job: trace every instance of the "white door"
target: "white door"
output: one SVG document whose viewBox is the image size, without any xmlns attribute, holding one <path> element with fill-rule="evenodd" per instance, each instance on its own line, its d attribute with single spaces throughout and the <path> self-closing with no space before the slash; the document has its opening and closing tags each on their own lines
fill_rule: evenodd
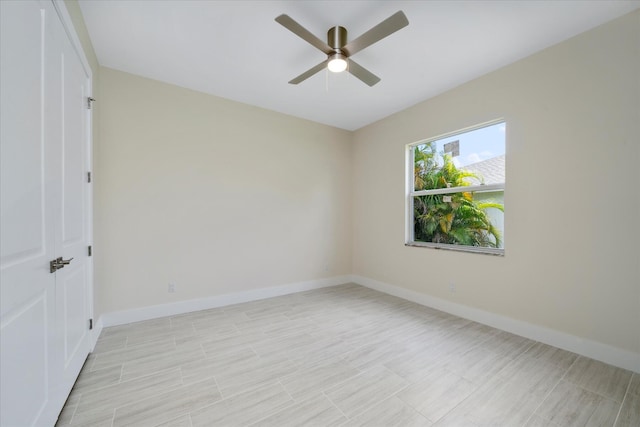
<svg viewBox="0 0 640 427">
<path fill-rule="evenodd" d="M 0 375 L 1 391 L 0 424 L 10 426 L 30 425 L 48 411 L 49 389 L 52 360 L 51 344 L 54 340 L 55 331 L 49 326 L 55 323 L 55 276 L 49 273 L 48 264 L 56 252 L 53 246 L 55 231 L 52 193 L 48 191 L 55 180 L 56 165 L 48 164 L 56 148 L 45 143 L 44 108 L 44 78 L 45 68 L 43 38 L 47 18 L 42 15 L 38 4 L 30 2 L 21 3 L 0 1 L 0 175 L 1 220 L 0 251 Z"/>
<path fill-rule="evenodd" d="M 57 155 L 62 163 L 60 193 L 60 219 L 56 228 L 58 235 L 58 255 L 72 262 L 56 272 L 56 317 L 61 347 L 62 388 L 68 394 L 89 352 L 89 308 L 88 285 L 90 276 L 89 269 L 88 246 L 90 230 L 88 211 L 89 184 L 87 179 L 89 130 L 87 101 L 90 91 L 90 80 L 85 71 L 69 40 L 64 36 L 64 48 L 61 57 L 62 72 L 60 84 L 62 88 L 62 101 L 58 104 L 61 114 L 59 121 L 62 125 L 61 151 Z"/>
<path fill-rule="evenodd" d="M 79 61 L 51 2 L 45 1 L 1 1 L 0 6 L 0 174 L 0 205 L 1 213 L 0 248 L 0 426 L 50 425 L 54 423 L 89 350 L 87 324 L 90 302 L 87 297 L 89 287 L 86 248 L 89 226 L 87 188 L 79 189 L 85 181 L 78 171 L 87 167 L 87 112 L 80 112 L 88 87 L 86 74 L 78 71 Z M 74 259 L 71 264 L 54 273 L 50 273 L 50 261 L 60 256 Z M 79 255 L 81 245 L 86 251 Z"/>
</svg>

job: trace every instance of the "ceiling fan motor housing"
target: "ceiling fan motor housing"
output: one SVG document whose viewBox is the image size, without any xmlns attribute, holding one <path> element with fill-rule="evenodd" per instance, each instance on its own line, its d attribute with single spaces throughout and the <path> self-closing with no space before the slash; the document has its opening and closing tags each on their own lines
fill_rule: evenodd
<svg viewBox="0 0 640 427">
<path fill-rule="evenodd" d="M 340 26 L 336 26 L 329 29 L 327 34 L 328 40 L 328 45 L 339 53 L 342 53 L 341 48 L 346 45 L 347 41 L 347 32 L 346 28 Z"/>
</svg>

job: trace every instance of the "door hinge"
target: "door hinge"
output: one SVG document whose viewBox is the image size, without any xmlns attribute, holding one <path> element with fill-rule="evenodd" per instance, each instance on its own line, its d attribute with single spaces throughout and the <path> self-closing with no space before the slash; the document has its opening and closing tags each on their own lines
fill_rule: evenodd
<svg viewBox="0 0 640 427">
<path fill-rule="evenodd" d="M 92 247 L 90 244 L 88 247 L 88 256 L 91 257 L 92 255 Z"/>
<path fill-rule="evenodd" d="M 88 97 L 87 100 L 87 107 L 88 109 L 92 109 L 92 102 L 97 101 L 94 98 L 90 97 Z"/>
<path fill-rule="evenodd" d="M 89 172 L 87 172 L 87 182 L 90 183 L 91 183 L 92 179 L 92 174 L 89 170 Z"/>
<path fill-rule="evenodd" d="M 89 330 L 92 330 L 93 328 L 93 319 L 89 319 Z"/>
</svg>

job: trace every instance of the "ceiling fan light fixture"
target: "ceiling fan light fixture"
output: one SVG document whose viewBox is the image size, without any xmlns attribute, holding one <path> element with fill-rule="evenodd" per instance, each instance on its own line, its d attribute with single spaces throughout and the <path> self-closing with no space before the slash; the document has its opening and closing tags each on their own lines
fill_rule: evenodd
<svg viewBox="0 0 640 427">
<path fill-rule="evenodd" d="M 328 58 L 289 81 L 289 84 L 298 84 L 324 69 L 337 73 L 347 71 L 354 76 L 369 86 L 375 86 L 381 79 L 350 58 L 358 52 L 396 32 L 409 24 L 407 17 L 401 10 L 391 16 L 370 29 L 355 39 L 347 42 L 347 29 L 337 25 L 328 30 L 326 43 L 318 38 L 286 14 L 281 14 L 274 20 L 325 54 Z"/>
<path fill-rule="evenodd" d="M 342 72 L 347 69 L 347 57 L 340 53 L 334 53 L 329 58 L 327 68 L 328 66 L 329 71 L 336 73 Z"/>
</svg>

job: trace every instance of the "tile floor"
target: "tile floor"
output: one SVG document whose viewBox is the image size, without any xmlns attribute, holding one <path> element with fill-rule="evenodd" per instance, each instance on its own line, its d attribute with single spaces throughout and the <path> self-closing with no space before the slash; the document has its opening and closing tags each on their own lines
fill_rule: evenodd
<svg viewBox="0 0 640 427">
<path fill-rule="evenodd" d="M 340 286 L 104 329 L 94 352 L 89 357 L 58 420 L 58 426 L 312 426 L 640 426 L 640 375 L 521 337 L 355 285 L 349 284 Z"/>
</svg>

